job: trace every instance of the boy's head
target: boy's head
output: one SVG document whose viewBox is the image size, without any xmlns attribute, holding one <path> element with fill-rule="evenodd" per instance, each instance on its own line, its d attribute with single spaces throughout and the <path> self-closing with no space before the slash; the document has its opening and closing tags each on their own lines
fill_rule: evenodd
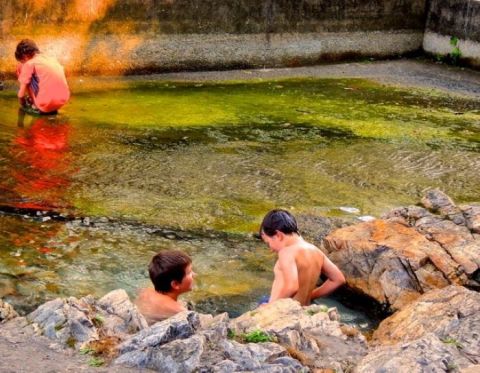
<svg viewBox="0 0 480 373">
<path fill-rule="evenodd" d="M 275 235 L 277 231 L 286 234 L 290 234 L 294 233 L 298 234 L 298 230 L 297 223 L 294 217 L 288 211 L 279 209 L 269 211 L 264 218 L 260 227 L 260 235 L 266 235 L 271 237 Z"/>
<path fill-rule="evenodd" d="M 172 250 L 160 252 L 153 257 L 148 267 L 150 278 L 156 291 L 163 293 L 174 291 L 178 292 L 180 294 L 191 290 L 193 283 L 193 275 L 191 258 L 186 254 L 180 251 Z"/>
<path fill-rule="evenodd" d="M 40 52 L 40 51 L 36 44 L 33 40 L 27 39 L 22 39 L 18 44 L 16 48 L 15 55 L 16 60 L 20 62 L 33 58 L 36 54 Z"/>
</svg>

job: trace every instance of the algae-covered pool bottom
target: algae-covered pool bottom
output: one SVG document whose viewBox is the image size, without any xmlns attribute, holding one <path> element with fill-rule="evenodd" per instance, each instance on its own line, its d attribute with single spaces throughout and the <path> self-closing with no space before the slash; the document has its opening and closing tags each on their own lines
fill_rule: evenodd
<svg viewBox="0 0 480 373">
<path fill-rule="evenodd" d="M 27 308 L 58 295 L 102 294 L 115 288 L 126 287 L 133 295 L 137 287 L 147 283 L 146 267 L 152 255 L 159 250 L 172 247 L 183 249 L 192 255 L 198 272 L 197 287 L 189 296 L 199 309 L 228 310 L 233 314 L 247 309 L 270 287 L 272 258 L 267 258 L 262 244 L 249 238 L 269 208 L 284 207 L 296 214 L 342 216 L 380 215 L 395 206 L 416 203 L 427 187 L 440 187 L 458 203 L 480 201 L 480 123 L 479 100 L 446 96 L 437 92 L 387 87 L 359 79 L 306 79 L 248 82 L 196 83 L 161 82 L 145 77 L 72 81 L 73 100 L 55 117 L 19 116 L 14 89 L 0 92 L 0 207 L 47 211 L 117 223 L 98 228 L 78 224 L 26 219 L 15 216 L 0 216 L 0 293 L 16 305 Z M 145 231 L 146 227 L 167 228 L 176 233 L 171 238 Z M 203 232 L 214 232 L 213 237 L 197 234 L 185 239 L 177 239 L 178 232 Z"/>
</svg>

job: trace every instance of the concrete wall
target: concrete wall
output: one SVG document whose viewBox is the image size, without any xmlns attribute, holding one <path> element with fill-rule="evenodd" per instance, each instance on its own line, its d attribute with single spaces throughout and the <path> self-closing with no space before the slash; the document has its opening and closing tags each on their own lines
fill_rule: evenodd
<svg viewBox="0 0 480 373">
<path fill-rule="evenodd" d="M 356 57 L 388 57 L 415 51 L 421 49 L 425 20 L 425 0 L 222 0 L 2 0 L 0 11 L 0 72 L 12 71 L 15 64 L 13 53 L 16 43 L 23 37 L 35 39 L 41 49 L 58 57 L 70 73 L 120 73 L 272 66 L 291 66 Z"/>
<path fill-rule="evenodd" d="M 452 52 L 453 47 L 450 43 L 451 37 L 455 37 L 459 39 L 458 44 L 461 54 L 460 61 L 475 67 L 480 67 L 480 0 L 431 0 L 429 3 L 423 46 L 424 50 L 428 53 L 435 55 L 446 55 Z"/>
</svg>

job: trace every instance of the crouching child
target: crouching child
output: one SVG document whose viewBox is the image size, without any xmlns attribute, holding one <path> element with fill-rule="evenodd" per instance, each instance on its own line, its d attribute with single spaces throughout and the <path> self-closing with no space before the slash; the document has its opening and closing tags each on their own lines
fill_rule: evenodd
<svg viewBox="0 0 480 373">
<path fill-rule="evenodd" d="M 20 85 L 18 93 L 19 102 L 22 108 L 27 112 L 31 114 L 54 114 L 70 99 L 70 93 L 63 68 L 56 59 L 45 54 L 41 53 L 34 41 L 28 39 L 24 39 L 19 42 L 16 48 L 15 57 L 19 64 L 17 68 L 17 77 Z"/>
</svg>

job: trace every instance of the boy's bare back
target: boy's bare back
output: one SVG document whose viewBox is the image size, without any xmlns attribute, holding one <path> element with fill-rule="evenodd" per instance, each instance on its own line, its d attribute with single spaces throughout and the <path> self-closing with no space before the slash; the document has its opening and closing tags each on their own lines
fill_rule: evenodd
<svg viewBox="0 0 480 373">
<path fill-rule="evenodd" d="M 298 301 L 303 305 L 309 305 L 312 299 L 327 295 L 345 283 L 345 279 L 341 271 L 315 246 L 307 242 L 299 235 L 296 221 L 290 213 L 284 210 L 272 210 L 265 216 L 260 229 L 260 234 L 263 240 L 273 252 L 278 253 L 278 259 L 274 268 L 274 279 L 270 296 L 269 304 L 281 298 L 292 298 Z M 315 287 L 322 273 L 328 279 L 319 287 Z"/>
<path fill-rule="evenodd" d="M 322 271 L 322 267 L 324 262 L 324 255 L 317 247 L 302 240 L 301 241 L 289 247 L 287 247 L 279 253 L 279 258 L 275 267 L 275 281 L 279 277 L 281 282 L 286 281 L 297 282 L 297 292 L 291 297 L 304 305 L 309 305 L 311 302 L 311 295 L 316 286 L 318 280 Z M 290 278 L 284 274 L 285 270 L 289 272 L 297 272 Z"/>
</svg>

